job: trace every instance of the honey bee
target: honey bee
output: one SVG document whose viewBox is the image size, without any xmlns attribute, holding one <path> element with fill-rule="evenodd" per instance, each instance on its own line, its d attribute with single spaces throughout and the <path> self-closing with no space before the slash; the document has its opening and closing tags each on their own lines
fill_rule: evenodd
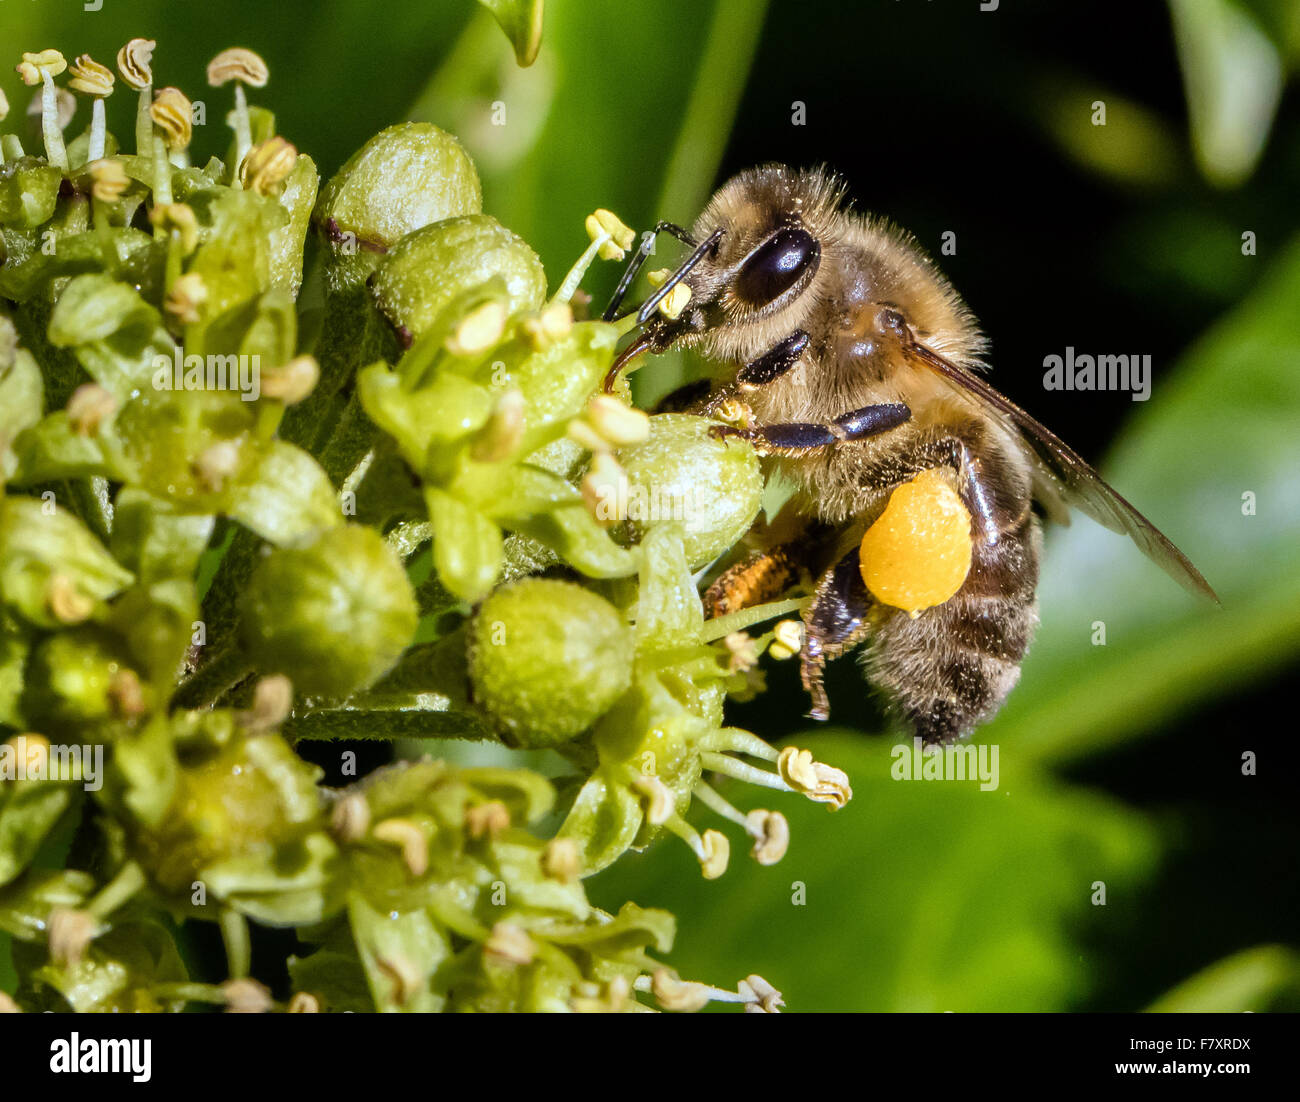
<svg viewBox="0 0 1300 1102">
<path fill-rule="evenodd" d="M 1213 590 L 1186 557 L 1065 443 L 984 381 L 986 342 L 969 308 L 913 239 L 887 222 L 847 210 L 842 185 L 828 173 L 769 164 L 742 172 L 719 189 L 690 231 L 662 222 L 654 232 L 672 232 L 694 250 L 638 310 L 641 329 L 615 362 L 607 384 L 637 355 L 688 346 L 727 367 L 720 385 L 693 408 L 709 415 L 739 398 L 752 416 L 745 425 L 718 424 L 716 435 L 746 438 L 797 487 L 757 557 L 726 570 L 705 593 L 706 612 L 715 616 L 779 596 L 805 576 L 815 579 L 813 598 L 803 613 L 802 681 L 812 700 L 812 718 L 830 717 L 823 677 L 825 663 L 866 642 L 864 672 L 896 712 L 927 744 L 953 742 L 996 714 L 1014 685 L 1038 621 L 1036 591 L 1042 537 L 1039 514 L 1064 522 L 1072 505 L 1133 542 L 1189 591 L 1215 600 Z M 896 488 L 926 470 L 944 471 L 971 517 L 971 566 L 953 597 L 916 615 L 875 602 L 861 575 L 857 545 Z M 613 319 L 646 254 L 645 246 L 631 261 L 605 316 Z M 656 309 L 679 282 L 690 290 L 684 308 L 673 318 Z"/>
</svg>

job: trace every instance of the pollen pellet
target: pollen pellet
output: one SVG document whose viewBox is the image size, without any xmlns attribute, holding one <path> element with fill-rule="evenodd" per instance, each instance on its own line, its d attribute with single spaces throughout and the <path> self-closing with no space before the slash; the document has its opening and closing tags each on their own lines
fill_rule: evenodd
<svg viewBox="0 0 1300 1102">
<path fill-rule="evenodd" d="M 865 534 L 860 547 L 861 574 L 869 590 L 878 601 L 913 613 L 942 603 L 958 592 L 969 571 L 971 560 L 971 517 L 961 500 L 938 470 L 927 470 L 895 490 L 882 514 Z"/>
</svg>

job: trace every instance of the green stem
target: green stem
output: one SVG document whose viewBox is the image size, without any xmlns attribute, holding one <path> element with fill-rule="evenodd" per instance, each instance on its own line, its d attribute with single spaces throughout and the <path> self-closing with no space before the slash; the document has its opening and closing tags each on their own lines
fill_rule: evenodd
<svg viewBox="0 0 1300 1102">
<path fill-rule="evenodd" d="M 161 136 L 155 135 L 153 139 L 153 196 L 155 205 L 162 204 L 168 204 L 172 203 L 171 178 L 171 165 L 168 158 L 164 140 Z"/>
<path fill-rule="evenodd" d="M 239 169 L 252 144 L 250 123 L 245 93 L 242 84 L 235 81 L 235 120 L 236 154 L 232 170 L 232 186 L 236 188 L 242 187 L 239 177 Z"/>
<path fill-rule="evenodd" d="M 182 1000 L 188 1002 L 198 1002 L 222 1005 L 228 1001 L 226 995 L 219 985 L 185 982 L 154 984 L 150 989 L 151 994 L 160 1001 Z"/>
<path fill-rule="evenodd" d="M 732 613 L 706 621 L 701 632 L 700 642 L 712 642 L 734 632 L 744 630 L 758 623 L 798 611 L 807 603 L 807 597 L 766 603 Z"/>
<path fill-rule="evenodd" d="M 153 124 L 150 112 L 153 96 L 152 84 L 150 84 L 139 90 L 136 120 L 136 152 L 139 157 L 151 157 L 153 146 Z"/>
<path fill-rule="evenodd" d="M 248 922 L 242 914 L 230 908 L 224 908 L 219 915 L 219 924 L 227 958 L 230 979 L 241 979 L 248 976 L 251 965 L 251 940 Z"/>
<path fill-rule="evenodd" d="M 180 707 L 195 709 L 211 708 L 220 697 L 250 673 L 252 665 L 238 647 L 228 647 L 205 662 L 178 688 L 173 701 Z M 209 632 L 212 626 L 209 622 Z"/>
<path fill-rule="evenodd" d="M 59 124 L 57 93 L 53 80 L 48 71 L 42 70 L 43 81 L 42 96 L 42 130 L 47 159 L 51 165 L 66 171 L 69 167 L 61 128 Z"/>
<path fill-rule="evenodd" d="M 87 157 L 88 163 L 104 158 L 106 135 L 105 109 L 103 99 L 99 97 L 94 97 L 92 105 L 92 122 Z"/>
<path fill-rule="evenodd" d="M 87 910 L 98 919 L 105 919 L 142 889 L 146 882 L 145 874 L 136 862 L 128 862 L 105 887 L 100 890 L 89 902 Z"/>
<path fill-rule="evenodd" d="M 67 480 L 65 484 L 66 493 L 65 498 L 73 511 L 102 542 L 107 543 L 111 535 L 113 518 L 113 507 L 109 497 L 108 481 L 100 476 Z"/>
<path fill-rule="evenodd" d="M 716 752 L 706 751 L 700 754 L 700 761 L 704 769 L 747 783 L 786 792 L 794 792 L 778 774 L 767 771 Z"/>
</svg>

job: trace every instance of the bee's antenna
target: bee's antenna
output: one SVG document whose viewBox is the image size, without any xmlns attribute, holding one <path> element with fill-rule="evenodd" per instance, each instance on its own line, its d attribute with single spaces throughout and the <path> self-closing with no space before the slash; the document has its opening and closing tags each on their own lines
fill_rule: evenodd
<svg viewBox="0 0 1300 1102">
<path fill-rule="evenodd" d="M 602 320 L 607 322 L 615 320 L 616 313 L 633 281 L 646 260 L 653 250 L 655 240 L 660 233 L 668 232 L 694 249 L 698 244 L 694 236 L 681 227 L 671 222 L 662 221 L 657 223 L 654 229 L 643 235 L 642 242 L 627 267 L 608 305 L 602 315 Z"/>
<path fill-rule="evenodd" d="M 644 324 L 662 301 L 684 277 L 690 273 L 709 253 L 714 252 L 724 233 L 724 229 L 720 228 L 715 231 L 690 254 L 679 267 L 655 292 L 640 308 L 637 315 L 638 323 Z"/>
</svg>

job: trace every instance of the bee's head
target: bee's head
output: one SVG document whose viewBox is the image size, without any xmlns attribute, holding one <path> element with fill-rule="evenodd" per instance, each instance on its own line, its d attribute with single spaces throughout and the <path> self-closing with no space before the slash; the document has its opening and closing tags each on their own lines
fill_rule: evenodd
<svg viewBox="0 0 1300 1102">
<path fill-rule="evenodd" d="M 802 316 L 801 302 L 815 282 L 829 239 L 833 213 L 842 193 L 831 177 L 820 171 L 796 171 L 780 165 L 766 165 L 737 174 L 718 191 L 692 229 L 698 241 L 714 243 L 681 279 L 692 293 L 677 320 L 656 319 L 655 344 L 662 348 L 680 340 L 728 329 L 739 329 L 778 315 Z"/>
</svg>

